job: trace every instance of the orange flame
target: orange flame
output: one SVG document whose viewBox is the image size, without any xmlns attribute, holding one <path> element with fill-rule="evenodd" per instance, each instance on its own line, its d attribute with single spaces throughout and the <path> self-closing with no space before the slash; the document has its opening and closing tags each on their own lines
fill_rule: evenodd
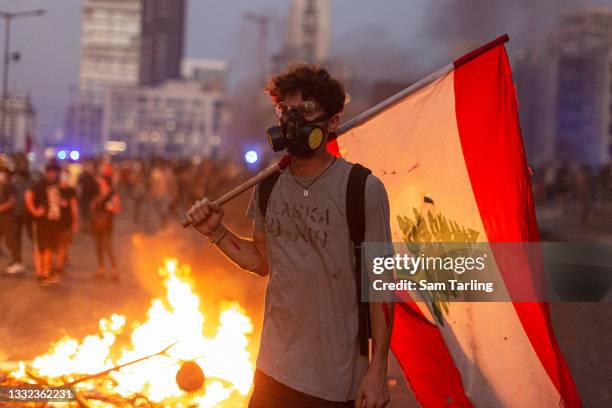
<svg viewBox="0 0 612 408">
<path fill-rule="evenodd" d="M 165 299 L 153 299 L 147 314 L 147 320 L 143 324 L 134 323 L 130 334 L 131 344 L 122 348 L 116 342 L 119 335 L 123 335 L 126 328 L 126 316 L 114 314 L 99 321 L 99 334 L 88 336 L 81 340 L 66 337 L 53 344 L 48 352 L 34 359 L 27 370 L 51 382 L 60 378 L 67 382 L 88 374 L 93 374 L 154 354 L 176 342 L 166 353 L 152 357 L 109 374 L 110 381 L 105 382 L 106 391 L 128 397 L 137 394 L 144 395 L 152 402 L 167 406 L 190 406 L 194 404 L 201 407 L 228 406 L 242 406 L 250 390 L 255 366 L 247 349 L 250 334 L 253 329 L 251 320 L 239 304 L 235 302 L 221 302 L 219 324 L 214 337 L 206 337 L 203 332 L 205 318 L 200 309 L 200 299 L 194 292 L 189 265 L 179 266 L 177 259 L 165 259 L 165 267 L 158 269 L 166 291 Z M 183 361 L 195 361 L 202 369 L 206 377 L 204 390 L 189 394 L 180 389 L 174 379 Z M 11 373 L 12 377 L 27 381 L 26 363 L 21 362 L 18 370 Z M 84 381 L 74 386 L 79 390 L 99 389 L 100 383 Z"/>
</svg>

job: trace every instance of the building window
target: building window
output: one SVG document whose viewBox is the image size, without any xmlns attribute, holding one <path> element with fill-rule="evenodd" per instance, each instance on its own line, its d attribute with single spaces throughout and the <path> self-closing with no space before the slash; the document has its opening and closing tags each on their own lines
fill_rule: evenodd
<svg viewBox="0 0 612 408">
<path fill-rule="evenodd" d="M 168 1 L 166 0 L 158 0 L 157 5 L 157 17 L 161 19 L 164 19 L 168 17 L 169 13 L 170 5 Z"/>
<path fill-rule="evenodd" d="M 184 104 L 184 100 L 179 98 L 168 98 L 166 101 L 166 106 L 169 107 L 173 108 L 180 109 L 182 108 Z"/>
</svg>

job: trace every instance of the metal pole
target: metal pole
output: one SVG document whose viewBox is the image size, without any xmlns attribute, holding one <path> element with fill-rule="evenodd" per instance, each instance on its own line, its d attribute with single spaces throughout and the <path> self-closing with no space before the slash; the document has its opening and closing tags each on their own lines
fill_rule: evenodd
<svg viewBox="0 0 612 408">
<path fill-rule="evenodd" d="M 7 109 L 8 101 L 8 79 L 9 75 L 10 53 L 9 46 L 10 48 L 10 26 L 12 15 L 8 14 L 2 16 L 5 20 L 5 37 L 4 50 L 3 69 L 2 92 L 2 108 L 0 118 L 0 147 L 4 148 L 7 144 L 5 132 L 5 113 Z"/>
<path fill-rule="evenodd" d="M 5 35 L 3 68 L 2 91 L 2 108 L 0 112 L 0 148 L 8 147 L 5 130 L 5 120 L 8 102 L 8 88 L 10 59 L 10 34 L 11 22 L 12 18 L 41 16 L 45 14 L 46 10 L 33 10 L 31 11 L 9 12 L 0 12 L 0 17 L 5 20 Z"/>
</svg>

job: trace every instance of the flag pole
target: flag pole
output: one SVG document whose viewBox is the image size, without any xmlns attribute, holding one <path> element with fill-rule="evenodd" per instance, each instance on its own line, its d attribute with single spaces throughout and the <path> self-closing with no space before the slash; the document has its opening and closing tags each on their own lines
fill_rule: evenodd
<svg viewBox="0 0 612 408">
<path fill-rule="evenodd" d="M 425 87 L 446 75 L 453 70 L 454 65 L 451 63 L 422 79 L 371 108 L 365 111 L 338 127 L 333 136 L 329 140 L 333 140 L 344 133 L 365 122 L 383 110 L 409 95 Z"/>
<path fill-rule="evenodd" d="M 509 41 L 509 36 L 504 34 L 484 45 L 468 53 L 440 69 L 406 88 L 346 122 L 339 127 L 329 140 L 333 140 L 344 133 L 361 124 L 398 101 L 412 94 L 438 80 L 445 76 L 456 68 L 462 65 L 498 45 Z"/>
<path fill-rule="evenodd" d="M 472 51 L 408 87 L 353 118 L 342 125 L 329 137 L 330 141 L 347 132 L 353 128 L 363 123 L 380 112 L 408 95 L 412 94 L 443 77 L 461 65 L 494 47 L 509 41 L 509 35 L 505 34 L 492 41 Z M 282 159 L 271 165 L 255 176 L 235 188 L 214 202 L 216 204 L 221 205 L 231 200 L 272 174 L 283 170 L 289 163 L 289 158 L 286 154 Z M 185 228 L 191 225 L 189 221 L 184 219 L 181 224 Z"/>
</svg>

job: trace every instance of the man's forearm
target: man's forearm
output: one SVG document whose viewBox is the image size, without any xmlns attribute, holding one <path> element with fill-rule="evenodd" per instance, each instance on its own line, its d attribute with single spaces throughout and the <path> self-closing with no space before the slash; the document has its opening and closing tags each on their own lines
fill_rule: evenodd
<svg viewBox="0 0 612 408">
<path fill-rule="evenodd" d="M 267 274 L 267 266 L 264 259 L 258 250 L 253 240 L 241 237 L 237 235 L 224 226 L 220 226 L 219 228 L 211 233 L 210 238 L 224 255 L 241 268 L 257 274 L 263 276 Z"/>
<path fill-rule="evenodd" d="M 9 200 L 4 203 L 0 204 L 0 212 L 4 212 L 9 210 L 13 208 L 15 201 L 15 199 L 14 198 L 10 198 Z"/>
<path fill-rule="evenodd" d="M 77 200 L 73 198 L 71 201 L 71 212 L 73 224 L 78 224 L 79 220 L 79 216 L 78 205 Z"/>
<path fill-rule="evenodd" d="M 379 369 L 386 372 L 390 345 L 390 341 L 393 323 L 394 307 L 393 303 L 372 302 L 370 304 L 370 313 L 372 333 L 372 353 L 371 368 Z"/>
</svg>

